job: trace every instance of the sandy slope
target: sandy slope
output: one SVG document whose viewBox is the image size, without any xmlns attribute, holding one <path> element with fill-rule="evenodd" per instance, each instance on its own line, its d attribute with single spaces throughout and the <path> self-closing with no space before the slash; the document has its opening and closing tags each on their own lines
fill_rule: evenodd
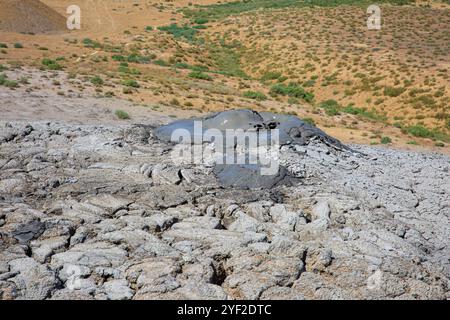
<svg viewBox="0 0 450 320">
<path fill-rule="evenodd" d="M 60 32 L 65 30 L 66 26 L 66 18 L 54 10 L 38 0 L 0 0 L 0 30 L 5 31 L 24 33 Z"/>
</svg>

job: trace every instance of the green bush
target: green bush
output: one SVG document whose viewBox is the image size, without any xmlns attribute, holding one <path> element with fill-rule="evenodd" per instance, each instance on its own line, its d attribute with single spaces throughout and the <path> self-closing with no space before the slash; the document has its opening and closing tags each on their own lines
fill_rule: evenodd
<svg viewBox="0 0 450 320">
<path fill-rule="evenodd" d="M 0 43 L 0 48 L 8 48 L 7 44 L 3 43 Z"/>
<path fill-rule="evenodd" d="M 41 63 L 42 63 L 43 67 L 44 66 L 49 70 L 62 70 L 62 67 L 57 61 L 46 58 L 44 59 L 43 59 Z"/>
<path fill-rule="evenodd" d="M 436 129 L 431 130 L 419 124 L 418 124 L 416 125 L 415 125 L 403 128 L 403 131 L 412 135 L 416 137 L 427 138 L 444 141 L 445 142 L 450 142 L 450 136 L 447 134 Z"/>
<path fill-rule="evenodd" d="M 261 78 L 262 81 L 273 80 L 279 79 L 282 75 L 280 72 L 266 72 Z"/>
<path fill-rule="evenodd" d="M 413 126 L 407 127 L 406 130 L 408 133 L 416 137 L 427 138 L 429 138 L 433 137 L 433 132 L 421 125 L 415 125 Z"/>
<path fill-rule="evenodd" d="M 133 63 L 138 63 L 145 64 L 150 62 L 151 58 L 152 57 L 146 56 L 142 56 L 138 54 L 134 53 L 132 54 L 131 54 L 127 57 L 127 61 Z"/>
<path fill-rule="evenodd" d="M 382 144 L 388 144 L 392 142 L 391 138 L 389 137 L 382 137 L 380 141 Z"/>
<path fill-rule="evenodd" d="M 8 80 L 7 76 L 3 74 L 0 74 L 0 85 L 2 85 L 9 88 L 15 88 L 19 86 L 18 82 L 13 80 Z"/>
<path fill-rule="evenodd" d="M 381 115 L 374 110 L 370 111 L 364 108 L 360 108 L 350 105 L 342 109 L 342 112 L 346 113 L 360 116 L 366 118 L 378 121 L 384 121 L 388 119 L 385 116 Z"/>
<path fill-rule="evenodd" d="M 85 47 L 90 48 L 101 48 L 102 46 L 99 42 L 89 39 L 90 38 L 86 38 L 82 40 L 82 44 L 83 43 Z"/>
<path fill-rule="evenodd" d="M 168 26 L 162 26 L 157 28 L 160 30 L 169 33 L 175 38 L 183 38 L 190 42 L 194 42 L 196 35 L 198 31 L 195 29 L 186 25 L 181 27 L 174 23 Z"/>
<path fill-rule="evenodd" d="M 128 87 L 138 88 L 140 87 L 139 83 L 135 80 L 131 79 L 128 79 L 123 81 L 123 85 L 127 86 Z"/>
<path fill-rule="evenodd" d="M 21 43 L 15 43 L 14 46 L 14 48 L 20 49 L 24 47 L 23 46 Z"/>
<path fill-rule="evenodd" d="M 255 91 L 247 91 L 243 93 L 243 96 L 246 98 L 252 99 L 260 101 L 266 100 L 267 98 L 267 97 L 264 93 Z"/>
<path fill-rule="evenodd" d="M 104 82 L 102 78 L 98 76 L 95 76 L 90 79 L 90 82 L 96 86 L 101 86 L 105 83 Z"/>
<path fill-rule="evenodd" d="M 197 79 L 205 80 L 210 81 L 212 80 L 212 77 L 207 74 L 200 71 L 192 71 L 189 75 L 189 77 Z"/>
<path fill-rule="evenodd" d="M 273 94 L 276 94 L 288 96 L 297 98 L 301 98 L 307 102 L 313 102 L 314 98 L 314 94 L 309 92 L 306 92 L 302 87 L 297 84 L 293 83 L 290 83 L 287 85 L 281 83 L 273 85 L 270 92 Z"/>
<path fill-rule="evenodd" d="M 125 61 L 126 59 L 127 58 L 121 55 L 113 55 L 112 58 L 113 60 L 118 61 Z"/>
<path fill-rule="evenodd" d="M 115 114 L 118 118 L 123 120 L 130 119 L 130 117 L 128 113 L 122 110 L 117 110 L 116 109 Z"/>
<path fill-rule="evenodd" d="M 384 90 L 384 95 L 386 96 L 393 97 L 397 97 L 401 95 L 406 89 L 403 87 L 385 87 Z"/>
<path fill-rule="evenodd" d="M 159 59 L 153 62 L 157 65 L 166 67 L 169 66 L 169 63 L 161 59 Z"/>
<path fill-rule="evenodd" d="M 328 100 L 327 100 L 320 103 L 319 107 L 323 108 L 324 109 L 326 114 L 330 116 L 335 116 L 340 114 L 339 109 L 340 111 L 341 107 L 340 104 L 336 101 L 332 99 Z"/>
<path fill-rule="evenodd" d="M 193 20 L 195 24 L 205 24 L 209 22 L 210 21 L 206 18 L 196 18 Z"/>
</svg>

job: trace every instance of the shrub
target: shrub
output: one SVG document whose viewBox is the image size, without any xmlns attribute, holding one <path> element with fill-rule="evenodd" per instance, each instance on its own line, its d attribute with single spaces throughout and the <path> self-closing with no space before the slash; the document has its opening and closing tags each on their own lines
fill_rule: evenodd
<svg viewBox="0 0 450 320">
<path fill-rule="evenodd" d="M 134 53 L 132 54 L 131 54 L 127 57 L 127 61 L 133 63 L 149 63 L 151 59 L 151 57 L 147 56 L 142 56 L 138 54 Z"/>
<path fill-rule="evenodd" d="M 42 60 L 42 65 L 46 67 L 47 69 L 52 70 L 62 70 L 62 67 L 57 61 L 46 58 Z"/>
<path fill-rule="evenodd" d="M 138 88 L 140 87 L 139 83 L 135 80 L 129 79 L 123 81 L 123 85 L 124 85 L 128 87 Z"/>
<path fill-rule="evenodd" d="M 122 110 L 117 110 L 116 109 L 115 114 L 118 118 L 123 120 L 130 119 L 130 117 L 128 113 Z"/>
<path fill-rule="evenodd" d="M 186 25 L 181 27 L 176 24 L 172 24 L 168 26 L 166 26 L 158 27 L 159 30 L 164 31 L 170 33 L 173 37 L 178 38 L 184 38 L 189 41 L 191 42 L 195 40 L 195 37 L 197 33 L 197 30 L 191 27 L 187 26 Z"/>
<path fill-rule="evenodd" d="M 97 76 L 90 78 L 91 83 L 95 85 L 96 86 L 102 86 L 104 83 L 103 79 L 101 77 Z"/>
<path fill-rule="evenodd" d="M 323 108 L 324 109 L 326 114 L 330 116 L 335 116 L 340 114 L 339 109 L 340 111 L 341 106 L 340 105 L 336 100 L 330 99 L 331 100 L 327 100 L 320 103 L 319 107 Z"/>
<path fill-rule="evenodd" d="M 125 61 L 126 59 L 124 56 L 120 55 L 113 55 L 112 58 L 113 60 L 118 61 Z"/>
<path fill-rule="evenodd" d="M 281 73 L 279 72 L 266 72 L 261 78 L 261 80 L 265 81 L 270 80 L 275 80 L 280 78 L 281 77 Z"/>
<path fill-rule="evenodd" d="M 306 101 L 307 102 L 311 102 L 315 99 L 313 93 L 306 92 L 302 87 L 294 83 L 290 83 L 287 85 L 279 83 L 280 84 L 275 84 L 271 89 L 270 93 L 275 94 L 286 95 L 291 97 L 300 98 Z"/>
<path fill-rule="evenodd" d="M 351 105 L 348 105 L 348 106 L 342 109 L 342 112 L 346 113 L 360 116 L 366 118 L 378 121 L 385 121 L 386 117 L 377 113 L 374 109 L 370 111 L 364 108 L 358 108 Z"/>
<path fill-rule="evenodd" d="M 153 31 L 153 27 L 151 26 L 146 26 L 145 29 L 147 31 Z"/>
<path fill-rule="evenodd" d="M 166 67 L 169 66 L 169 63 L 163 60 L 159 59 L 153 62 L 157 65 Z"/>
<path fill-rule="evenodd" d="M 410 134 L 416 137 L 429 138 L 433 136 L 432 132 L 428 129 L 424 127 L 421 125 L 415 125 L 407 128 L 406 131 Z"/>
<path fill-rule="evenodd" d="M 256 100 L 261 101 L 266 100 L 267 98 L 267 97 L 264 93 L 260 92 L 252 91 L 248 91 L 243 93 L 243 96 L 247 98 Z"/>
<path fill-rule="evenodd" d="M 193 20 L 195 24 L 205 24 L 209 22 L 210 21 L 206 18 L 197 18 Z"/>
<path fill-rule="evenodd" d="M 192 71 L 189 75 L 189 77 L 197 79 L 205 80 L 210 81 L 212 80 L 212 77 L 207 74 L 200 71 Z"/>
<path fill-rule="evenodd" d="M 393 97 L 397 97 L 401 95 L 406 89 L 403 87 L 385 87 L 384 90 L 384 95 L 386 96 Z"/>
<path fill-rule="evenodd" d="M 382 144 L 388 144 L 392 142 L 391 138 L 387 137 L 382 137 L 380 141 Z"/>
<path fill-rule="evenodd" d="M 92 48 L 101 48 L 102 46 L 99 42 L 92 40 L 88 38 L 86 38 L 82 40 L 82 44 L 83 43 L 85 47 Z"/>
<path fill-rule="evenodd" d="M 21 43 L 15 43 L 14 46 L 14 48 L 20 49 L 24 47 L 23 46 Z"/>
<path fill-rule="evenodd" d="M 0 48 L 8 48 L 7 44 L 3 43 L 0 43 Z"/>
<path fill-rule="evenodd" d="M 403 128 L 403 131 L 412 135 L 416 137 L 427 138 L 444 141 L 445 142 L 450 142 L 450 136 L 447 134 L 436 129 L 431 130 L 423 126 L 418 124 L 419 125 L 408 126 L 410 127 Z"/>
</svg>

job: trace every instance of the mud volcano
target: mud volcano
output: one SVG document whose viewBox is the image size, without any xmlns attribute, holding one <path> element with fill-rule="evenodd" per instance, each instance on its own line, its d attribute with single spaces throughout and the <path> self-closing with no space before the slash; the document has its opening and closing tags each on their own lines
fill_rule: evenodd
<svg viewBox="0 0 450 320">
<path fill-rule="evenodd" d="M 155 136 L 159 139 L 170 143 L 172 134 L 177 129 L 185 129 L 190 131 L 195 141 L 194 128 L 194 121 L 202 121 L 203 134 L 210 129 L 217 129 L 223 131 L 230 129 L 257 130 L 259 133 L 269 129 L 279 129 L 279 139 L 280 145 L 294 144 L 299 145 L 307 145 L 312 139 L 317 139 L 330 146 L 339 149 L 347 149 L 344 145 L 336 139 L 328 135 L 318 128 L 294 116 L 267 112 L 258 112 L 246 109 L 225 111 L 208 115 L 202 118 L 195 118 L 176 121 L 160 127 L 155 130 Z"/>
<path fill-rule="evenodd" d="M 271 130 L 278 129 L 277 146 L 290 145 L 307 145 L 314 140 L 325 144 L 330 147 L 340 150 L 348 149 L 341 142 L 329 136 L 321 130 L 294 116 L 248 110 L 247 109 L 226 111 L 209 115 L 202 118 L 179 120 L 158 128 L 153 132 L 157 138 L 163 141 L 171 143 L 180 143 L 171 135 L 177 130 L 182 129 L 190 133 L 190 144 L 198 144 L 211 141 L 205 141 L 205 133 L 212 129 L 221 132 L 225 138 L 227 130 L 242 130 L 246 132 L 254 132 L 258 138 L 257 148 L 263 140 L 265 147 L 270 139 Z M 213 170 L 221 186 L 244 189 L 267 189 L 282 185 L 290 185 L 296 182 L 296 178 L 291 176 L 284 166 L 279 165 L 277 171 L 272 174 L 261 174 L 262 163 L 258 163 L 232 164 L 227 163 L 215 165 Z M 195 121 L 201 121 L 201 130 L 194 130 Z M 232 145 L 236 150 L 240 148 L 239 141 Z M 245 139 L 241 143 L 245 144 Z"/>
</svg>

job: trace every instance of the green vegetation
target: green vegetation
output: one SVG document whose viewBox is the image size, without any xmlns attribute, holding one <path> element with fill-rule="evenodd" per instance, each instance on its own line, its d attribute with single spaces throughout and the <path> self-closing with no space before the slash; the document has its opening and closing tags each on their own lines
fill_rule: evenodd
<svg viewBox="0 0 450 320">
<path fill-rule="evenodd" d="M 140 87 L 139 83 L 135 80 L 131 79 L 128 79 L 123 81 L 123 85 L 127 86 L 128 87 L 138 88 Z"/>
<path fill-rule="evenodd" d="M 355 107 L 351 104 L 345 107 L 341 106 L 336 100 L 327 100 L 320 103 L 319 106 L 324 109 L 327 115 L 331 116 L 335 116 L 344 113 L 355 115 L 371 120 L 383 122 L 387 120 L 386 116 L 382 115 L 378 113 L 374 110 L 368 110 L 365 108 L 361 108 Z"/>
<path fill-rule="evenodd" d="M 49 58 L 44 58 L 41 63 L 46 69 L 51 70 L 62 70 L 63 68 L 56 60 L 48 59 Z"/>
<path fill-rule="evenodd" d="M 82 44 L 83 43 L 85 47 L 90 48 L 102 48 L 102 44 L 89 38 L 86 38 L 82 40 Z"/>
<path fill-rule="evenodd" d="M 212 77 L 207 74 L 200 71 L 192 71 L 189 75 L 189 77 L 196 79 L 198 79 L 210 81 L 212 80 Z"/>
<path fill-rule="evenodd" d="M 323 108 L 324 109 L 326 114 L 330 116 L 340 115 L 339 114 L 341 113 L 339 111 L 341 108 L 340 104 L 335 100 L 331 99 L 329 100 L 327 100 L 320 103 L 319 107 Z"/>
<path fill-rule="evenodd" d="M 241 69 L 241 62 L 240 64 L 241 57 L 238 49 L 234 46 L 228 46 L 223 44 L 216 46 L 211 46 L 208 48 L 209 52 L 209 57 L 212 59 L 216 69 L 218 69 L 214 72 L 228 76 L 240 77 L 247 79 L 249 78 L 247 74 Z"/>
<path fill-rule="evenodd" d="M 162 66 L 166 67 L 170 65 L 168 62 L 160 59 L 159 59 L 155 61 L 154 60 L 154 64 L 161 66 Z"/>
<path fill-rule="evenodd" d="M 192 21 L 196 24 L 200 24 L 199 25 L 205 24 L 209 22 L 209 20 L 205 18 L 196 18 Z"/>
<path fill-rule="evenodd" d="M 0 74 L 0 85 L 10 88 L 14 88 L 18 87 L 18 82 L 13 80 L 9 80 L 5 74 Z"/>
<path fill-rule="evenodd" d="M 450 142 L 450 136 L 447 134 L 436 129 L 429 129 L 423 126 L 423 125 L 418 124 L 411 126 L 405 127 L 401 130 L 412 135 L 416 137 L 427 138 L 429 138 L 435 140 L 440 140 L 446 142 Z"/>
<path fill-rule="evenodd" d="M 123 120 L 130 119 L 130 117 L 128 113 L 122 110 L 117 110 L 116 109 L 115 114 L 118 118 Z"/>
<path fill-rule="evenodd" d="M 3 43 L 0 43 L 0 48 L 8 48 L 7 44 Z"/>
<path fill-rule="evenodd" d="M 392 139 L 389 137 L 382 137 L 380 141 L 382 145 L 383 144 L 388 144 L 392 142 Z"/>
<path fill-rule="evenodd" d="M 170 33 L 173 37 L 178 38 L 183 38 L 188 41 L 193 43 L 196 39 L 196 35 L 198 31 L 196 29 L 189 26 L 185 25 L 181 27 L 174 23 L 168 26 L 164 26 L 158 27 L 159 30 Z"/>
<path fill-rule="evenodd" d="M 278 79 L 283 75 L 279 72 L 268 71 L 270 72 L 266 72 L 261 78 L 262 81 L 274 80 Z"/>
<path fill-rule="evenodd" d="M 381 115 L 374 110 L 368 110 L 365 108 L 361 108 L 355 107 L 351 105 L 347 105 L 349 106 L 342 108 L 342 112 L 346 113 L 360 116 L 369 119 L 377 121 L 385 121 L 387 120 L 386 116 L 382 115 Z"/>
<path fill-rule="evenodd" d="M 271 94 L 278 95 L 282 95 L 291 97 L 300 98 L 306 101 L 307 102 L 313 102 L 314 98 L 314 94 L 309 92 L 306 92 L 302 87 L 297 84 L 293 83 L 290 83 L 287 85 L 279 83 L 280 84 L 276 84 L 271 87 Z"/>
<path fill-rule="evenodd" d="M 100 77 L 99 76 L 95 76 L 90 79 L 90 82 L 96 86 L 100 87 L 101 86 L 104 84 L 104 80 Z"/>
<path fill-rule="evenodd" d="M 127 61 L 131 63 L 146 64 L 150 62 L 153 57 L 151 56 L 142 56 L 136 53 L 131 53 L 126 59 Z"/>
<path fill-rule="evenodd" d="M 111 58 L 116 61 L 121 61 L 119 62 L 126 61 L 126 57 L 121 55 L 113 55 Z"/>
<path fill-rule="evenodd" d="M 278 9 L 292 7 L 301 7 L 314 6 L 331 7 L 341 5 L 366 5 L 371 2 L 367 0 L 245 0 L 202 6 L 197 6 L 195 9 L 187 8 L 181 10 L 185 16 L 194 19 L 219 19 L 227 17 L 231 15 L 237 15 L 242 13 L 259 9 Z M 412 3 L 414 0 L 379 0 L 378 3 L 383 3 L 383 2 L 401 5 Z"/>
<path fill-rule="evenodd" d="M 21 43 L 15 43 L 14 46 L 14 48 L 20 49 L 24 47 L 23 46 Z"/>
<path fill-rule="evenodd" d="M 386 96 L 393 97 L 397 97 L 401 95 L 406 89 L 403 87 L 385 87 L 384 90 L 384 95 Z"/>
<path fill-rule="evenodd" d="M 267 99 L 267 97 L 264 93 L 255 91 L 247 91 L 243 93 L 243 96 L 246 98 L 252 99 L 260 101 L 263 101 Z"/>
</svg>

